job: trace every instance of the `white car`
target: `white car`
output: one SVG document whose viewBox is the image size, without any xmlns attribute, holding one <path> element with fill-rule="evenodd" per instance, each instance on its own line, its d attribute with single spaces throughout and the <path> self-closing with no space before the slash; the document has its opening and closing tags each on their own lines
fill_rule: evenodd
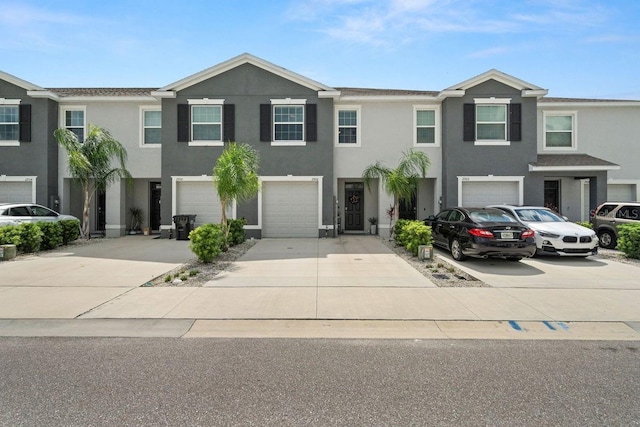
<svg viewBox="0 0 640 427">
<path fill-rule="evenodd" d="M 17 225 L 23 222 L 29 222 L 33 223 L 43 221 L 51 222 L 65 220 L 79 220 L 75 216 L 60 214 L 46 207 L 37 204 L 29 203 L 0 203 L 0 226 L 5 225 Z"/>
<path fill-rule="evenodd" d="M 494 205 L 490 207 L 498 208 L 510 214 L 523 224 L 534 230 L 537 248 L 536 255 L 575 256 L 580 256 L 584 257 L 597 254 L 599 243 L 596 233 L 592 230 L 567 220 L 548 208 L 531 206 Z"/>
</svg>

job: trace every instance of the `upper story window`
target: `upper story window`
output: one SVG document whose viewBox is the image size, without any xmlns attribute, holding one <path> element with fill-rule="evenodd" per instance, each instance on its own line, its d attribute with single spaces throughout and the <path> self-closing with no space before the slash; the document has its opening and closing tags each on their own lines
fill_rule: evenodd
<svg viewBox="0 0 640 427">
<path fill-rule="evenodd" d="M 142 121 L 142 145 L 159 146 L 161 143 L 162 119 L 161 114 L 161 110 L 157 109 L 154 107 L 143 107 L 141 111 Z"/>
<path fill-rule="evenodd" d="M 430 145 L 435 146 L 440 144 L 439 119 L 439 107 L 435 106 L 414 106 L 414 123 L 415 127 L 414 138 L 414 145 L 419 146 Z"/>
<path fill-rule="evenodd" d="M 272 99 L 270 104 L 262 104 L 260 107 L 260 141 L 268 141 L 275 146 L 279 145 L 286 146 L 298 145 L 303 146 L 309 141 L 316 141 L 317 137 L 316 108 L 316 104 L 307 104 L 305 99 Z"/>
<path fill-rule="evenodd" d="M 235 106 L 232 104 L 226 104 L 224 99 L 212 99 L 205 98 L 201 99 L 189 99 L 187 104 L 178 104 L 178 142 L 187 142 L 192 146 L 222 146 L 225 141 L 235 141 Z"/>
<path fill-rule="evenodd" d="M 18 105 L 0 105 L 0 141 L 19 141 L 19 109 Z"/>
<path fill-rule="evenodd" d="M 544 112 L 544 148 L 551 150 L 576 149 L 575 126 L 575 122 L 576 116 L 575 112 Z"/>
<path fill-rule="evenodd" d="M 348 108 L 338 108 L 336 111 L 337 133 L 337 144 L 341 146 L 360 146 L 360 133 L 358 129 L 359 123 L 360 107 L 350 107 Z"/>
<path fill-rule="evenodd" d="M 476 141 L 506 141 L 507 124 L 506 121 L 507 116 L 506 109 L 506 105 L 476 105 Z"/>
<path fill-rule="evenodd" d="M 21 142 L 31 142 L 31 105 L 27 104 L 21 104 L 21 100 L 17 99 L 10 99 L 0 98 L 0 146 L 19 146 Z"/>
<path fill-rule="evenodd" d="M 63 127 L 68 130 L 74 133 L 80 142 L 83 142 L 85 137 L 85 130 L 86 126 L 85 119 L 85 112 L 84 107 L 68 107 L 63 110 Z"/>
<path fill-rule="evenodd" d="M 474 104 L 464 104 L 463 117 L 464 122 L 463 141 L 474 141 L 476 145 L 509 145 L 511 141 L 521 141 L 521 104 L 512 104 L 511 99 L 505 98 L 480 98 L 474 100 Z"/>
</svg>

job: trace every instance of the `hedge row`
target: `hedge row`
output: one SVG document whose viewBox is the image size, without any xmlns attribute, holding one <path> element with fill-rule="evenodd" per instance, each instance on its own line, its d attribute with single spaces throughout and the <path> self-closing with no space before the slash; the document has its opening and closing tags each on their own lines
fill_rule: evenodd
<svg viewBox="0 0 640 427">
<path fill-rule="evenodd" d="M 48 222 L 24 223 L 15 226 L 9 225 L 0 227 L 0 244 L 11 244 L 16 245 L 17 252 L 26 253 L 30 253 L 42 250 L 50 250 L 78 239 L 80 234 L 79 229 L 80 224 L 78 220 L 63 220 L 56 222 Z"/>
<path fill-rule="evenodd" d="M 625 224 L 618 227 L 618 238 L 617 249 L 625 253 L 630 258 L 640 259 L 640 224 Z"/>
<path fill-rule="evenodd" d="M 189 233 L 190 244 L 189 245 L 190 250 L 195 254 L 200 262 L 209 263 L 228 247 L 236 245 L 245 241 L 245 233 L 244 226 L 247 222 L 243 219 L 228 219 L 229 235 L 229 241 L 225 245 L 223 230 L 221 224 L 205 224 L 196 228 Z"/>
<path fill-rule="evenodd" d="M 415 220 L 408 220 L 400 219 L 394 224 L 393 233 L 397 244 L 404 247 L 416 257 L 418 254 L 418 249 L 420 245 L 432 245 L 432 240 L 431 227 L 427 226 L 423 221 Z"/>
</svg>

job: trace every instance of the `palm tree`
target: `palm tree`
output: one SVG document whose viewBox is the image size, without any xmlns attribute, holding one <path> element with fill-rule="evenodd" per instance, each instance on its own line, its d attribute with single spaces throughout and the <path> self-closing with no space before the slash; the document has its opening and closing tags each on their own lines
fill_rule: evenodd
<svg viewBox="0 0 640 427">
<path fill-rule="evenodd" d="M 58 142 L 67 151 L 69 172 L 74 179 L 82 185 L 84 199 L 81 232 L 82 237 L 87 239 L 90 237 L 89 230 L 89 217 L 91 201 L 97 190 L 105 191 L 108 185 L 122 179 L 132 179 L 125 166 L 127 154 L 123 145 L 111 136 L 108 130 L 89 124 L 86 138 L 81 142 L 73 131 L 61 128 L 55 130 L 54 135 Z M 118 161 L 119 167 L 111 166 L 114 158 Z"/>
<path fill-rule="evenodd" d="M 399 217 L 399 206 L 400 200 L 406 199 L 410 199 L 417 189 L 418 178 L 424 178 L 430 165 L 430 160 L 426 153 L 411 149 L 403 153 L 403 157 L 396 168 L 392 169 L 383 165 L 378 161 L 374 164 L 366 167 L 363 172 L 364 183 L 370 188 L 371 181 L 377 178 L 381 179 L 385 191 L 394 197 L 393 216 L 393 220 L 397 221 Z"/>
<path fill-rule="evenodd" d="M 228 231 L 226 209 L 233 201 L 240 202 L 248 200 L 256 196 L 260 187 L 258 172 L 259 164 L 259 153 L 247 144 L 238 144 L 235 142 L 230 142 L 217 160 L 212 172 L 214 185 L 216 189 L 221 202 L 222 216 L 221 222 L 224 234 L 224 240 L 225 248 L 228 248 Z"/>
</svg>

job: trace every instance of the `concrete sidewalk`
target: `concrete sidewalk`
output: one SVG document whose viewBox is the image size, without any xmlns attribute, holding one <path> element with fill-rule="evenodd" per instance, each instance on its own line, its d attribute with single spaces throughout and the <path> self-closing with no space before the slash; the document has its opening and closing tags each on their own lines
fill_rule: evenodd
<svg viewBox="0 0 640 427">
<path fill-rule="evenodd" d="M 334 239 L 267 239 L 259 241 L 231 269 L 200 288 L 140 287 L 145 281 L 158 276 L 193 257 L 184 241 L 156 240 L 137 236 L 118 239 L 112 239 L 67 253 L 52 254 L 0 264 L 0 335 L 111 336 L 181 336 L 189 337 L 272 336 L 419 338 L 484 337 L 562 339 L 603 339 L 640 339 L 640 283 L 629 281 L 616 288 L 616 277 L 635 277 L 639 268 L 611 261 L 581 260 L 585 265 L 572 264 L 570 285 L 560 286 L 568 267 L 530 259 L 523 263 L 496 264 L 486 259 L 461 266 L 494 288 L 439 288 L 372 236 L 344 236 Z M 592 277 L 614 277 L 603 285 L 594 286 Z M 535 269 L 535 286 L 521 287 L 523 278 L 530 283 Z"/>
</svg>

